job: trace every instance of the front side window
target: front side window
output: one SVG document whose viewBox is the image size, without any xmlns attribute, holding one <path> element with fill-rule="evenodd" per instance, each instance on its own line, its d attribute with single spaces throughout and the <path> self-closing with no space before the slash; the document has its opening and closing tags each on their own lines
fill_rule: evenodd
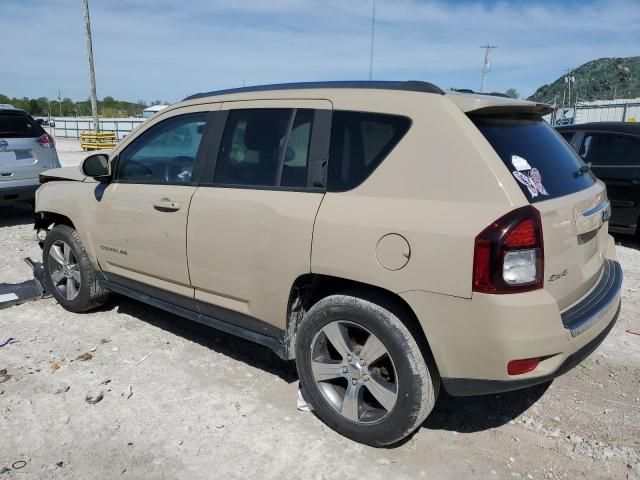
<svg viewBox="0 0 640 480">
<path fill-rule="evenodd" d="M 333 191 L 344 191 L 354 188 L 362 183 L 379 165 L 400 141 L 409 129 L 411 122 L 409 118 L 402 116 L 352 111 L 336 111 L 333 115 L 330 145 L 328 176 L 328 190 Z"/>
<path fill-rule="evenodd" d="M 206 123 L 208 112 L 181 115 L 170 118 L 152 127 L 135 140 L 119 155 L 115 176 L 116 180 L 131 183 L 174 184 L 190 184 L 194 166 Z"/>
<path fill-rule="evenodd" d="M 214 183 L 224 185 L 275 187 L 305 187 L 307 183 L 307 176 L 309 156 L 309 149 L 314 111 L 305 109 L 241 109 L 230 111 L 228 116 L 221 143 L 214 174 Z"/>
<path fill-rule="evenodd" d="M 640 162 L 640 137 L 628 135 L 608 133 L 588 133 L 585 137 L 582 145 L 580 149 L 580 155 L 585 162 L 589 162 L 596 166 L 625 166 L 638 165 Z"/>
</svg>

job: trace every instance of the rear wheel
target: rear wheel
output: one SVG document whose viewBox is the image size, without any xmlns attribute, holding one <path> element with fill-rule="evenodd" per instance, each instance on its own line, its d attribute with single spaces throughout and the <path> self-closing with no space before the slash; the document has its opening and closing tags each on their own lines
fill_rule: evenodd
<svg viewBox="0 0 640 480">
<path fill-rule="evenodd" d="M 57 225 L 48 233 L 43 246 L 43 261 L 45 272 L 45 282 L 47 288 L 61 305 L 66 309 L 73 312 L 83 312 L 99 307 L 105 303 L 109 293 L 99 285 L 96 272 L 80 240 L 76 230 L 66 225 Z"/>
<path fill-rule="evenodd" d="M 316 413 L 329 427 L 356 441 L 374 446 L 384 446 L 400 441 L 420 426 L 433 408 L 437 392 L 437 377 L 431 373 L 415 340 L 407 328 L 390 309 L 363 299 L 346 295 L 332 295 L 314 305 L 303 320 L 299 328 L 296 343 L 296 359 L 301 384 Z"/>
</svg>

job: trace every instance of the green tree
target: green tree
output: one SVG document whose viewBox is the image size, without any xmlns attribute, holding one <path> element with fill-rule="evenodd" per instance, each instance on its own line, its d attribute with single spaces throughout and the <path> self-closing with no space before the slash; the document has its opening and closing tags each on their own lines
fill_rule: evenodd
<svg viewBox="0 0 640 480">
<path fill-rule="evenodd" d="M 510 88 L 506 90 L 505 94 L 512 98 L 516 99 L 520 98 L 520 95 L 518 91 L 514 88 Z"/>
</svg>

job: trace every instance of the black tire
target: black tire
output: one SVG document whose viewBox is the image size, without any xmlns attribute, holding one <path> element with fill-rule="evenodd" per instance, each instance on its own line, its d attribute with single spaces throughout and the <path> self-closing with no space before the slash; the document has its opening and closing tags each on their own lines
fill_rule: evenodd
<svg viewBox="0 0 640 480">
<path fill-rule="evenodd" d="M 302 388 L 316 415 L 333 430 L 355 441 L 377 447 L 394 444 L 408 436 L 423 423 L 434 407 L 439 388 L 439 379 L 435 368 L 429 368 L 419 346 L 407 327 L 398 317 L 401 313 L 390 305 L 384 306 L 385 302 L 375 303 L 352 295 L 332 295 L 319 301 L 307 313 L 298 328 L 296 343 L 296 362 Z M 355 422 L 342 415 L 326 398 L 315 379 L 312 368 L 312 347 L 317 344 L 319 332 L 333 323 L 342 321 L 365 329 L 383 343 L 395 371 L 396 385 L 395 390 L 397 396 L 392 408 L 379 420 L 360 424 L 360 418 Z M 360 382 L 351 376 L 350 370 L 345 383 Z M 363 383 L 364 388 L 369 384 Z"/>
<path fill-rule="evenodd" d="M 46 288 L 54 297 L 62 307 L 69 311 L 77 313 L 85 312 L 102 306 L 108 300 L 108 291 L 101 287 L 98 281 L 97 274 L 84 248 L 76 230 L 66 225 L 56 225 L 47 235 L 43 247 L 43 263 L 45 272 L 44 279 Z M 52 277 L 52 269 L 53 261 L 49 259 L 52 246 L 58 242 L 63 242 L 70 247 L 80 274 L 80 286 L 74 299 L 69 299 L 57 288 Z"/>
</svg>

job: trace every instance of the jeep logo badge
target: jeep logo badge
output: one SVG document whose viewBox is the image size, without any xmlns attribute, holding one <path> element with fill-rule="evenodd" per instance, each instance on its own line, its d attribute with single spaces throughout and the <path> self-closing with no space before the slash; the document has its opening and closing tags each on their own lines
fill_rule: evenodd
<svg viewBox="0 0 640 480">
<path fill-rule="evenodd" d="M 4 140 L 0 140 L 0 149 L 6 149 L 8 146 L 8 142 Z"/>
</svg>

